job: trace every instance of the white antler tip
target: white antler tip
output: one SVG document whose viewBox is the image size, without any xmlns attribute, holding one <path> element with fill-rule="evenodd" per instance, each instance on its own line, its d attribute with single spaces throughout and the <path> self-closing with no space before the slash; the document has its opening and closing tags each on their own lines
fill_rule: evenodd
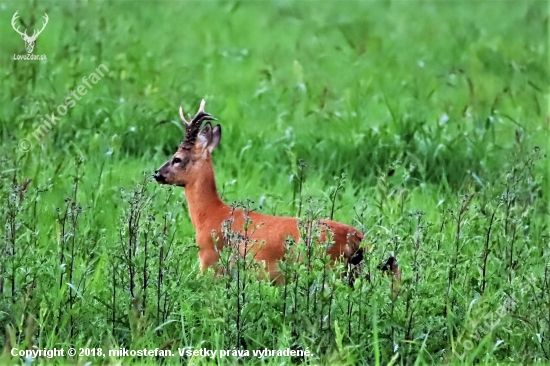
<svg viewBox="0 0 550 366">
<path fill-rule="evenodd" d="M 189 124 L 189 122 L 185 119 L 182 107 L 180 106 L 179 112 L 180 116 L 180 117 L 184 123 Z"/>
<path fill-rule="evenodd" d="M 204 113 L 205 101 L 203 98 L 200 104 L 199 111 L 198 111 L 199 113 L 202 112 Z"/>
</svg>

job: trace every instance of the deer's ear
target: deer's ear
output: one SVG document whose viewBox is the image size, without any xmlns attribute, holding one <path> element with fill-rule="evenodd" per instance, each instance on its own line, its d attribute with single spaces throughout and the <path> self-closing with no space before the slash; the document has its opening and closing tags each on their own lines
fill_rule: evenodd
<svg viewBox="0 0 550 366">
<path fill-rule="evenodd" d="M 200 131 L 196 144 L 198 144 L 199 145 L 201 149 L 206 149 L 208 146 L 209 142 L 212 138 L 212 129 L 211 125 L 208 121 Z"/>
<path fill-rule="evenodd" d="M 221 127 L 218 123 L 218 125 L 214 126 L 212 130 L 211 138 L 209 143 L 208 146 L 209 151 L 211 152 L 218 146 L 221 139 L 221 135 L 222 129 L 221 131 Z"/>
<path fill-rule="evenodd" d="M 212 128 L 211 123 L 207 122 L 200 132 L 197 142 L 203 150 L 206 149 L 211 152 L 217 147 L 220 141 L 221 137 L 221 127 L 219 124 Z"/>
</svg>

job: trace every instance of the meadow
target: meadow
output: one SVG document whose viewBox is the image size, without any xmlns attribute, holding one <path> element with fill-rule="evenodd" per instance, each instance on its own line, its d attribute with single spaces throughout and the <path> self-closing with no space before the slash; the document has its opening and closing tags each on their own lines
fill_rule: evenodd
<svg viewBox="0 0 550 366">
<path fill-rule="evenodd" d="M 4 1 L 0 5 L 0 200 L 1 224 L 0 259 L 0 364 L 31 364 L 33 358 L 13 354 L 13 350 L 64 350 L 64 355 L 35 357 L 33 365 L 212 364 L 313 365 L 548 364 L 550 360 L 550 246 L 548 222 L 548 4 L 540 1 L 109 1 L 34 1 Z M 218 191 L 227 204 L 264 213 L 299 217 L 304 240 L 289 244 L 289 260 L 281 266 L 287 280 L 282 287 L 258 280 L 255 265 L 246 257 L 230 263 L 235 253 L 228 245 L 219 264 L 229 274 L 216 278 L 213 271 L 200 275 L 197 247 L 182 188 L 156 185 L 151 175 L 174 153 L 184 134 L 177 109 L 193 113 L 202 98 L 223 129 L 222 141 L 213 154 Z M 363 230 L 368 247 L 359 278 L 351 289 L 339 266 L 328 268 L 323 244 L 316 243 L 317 228 L 307 223 L 328 216 Z M 48 57 L 40 61 L 15 59 L 26 52 L 24 42 L 9 24 L 17 10 L 21 29 L 40 29 L 46 12 L 49 22 L 37 38 L 33 54 Z M 390 279 L 376 268 L 390 255 L 397 256 L 404 280 L 393 292 Z M 108 349 L 134 351 L 133 355 L 108 353 Z M 157 349 L 150 357 L 134 352 Z"/>
</svg>

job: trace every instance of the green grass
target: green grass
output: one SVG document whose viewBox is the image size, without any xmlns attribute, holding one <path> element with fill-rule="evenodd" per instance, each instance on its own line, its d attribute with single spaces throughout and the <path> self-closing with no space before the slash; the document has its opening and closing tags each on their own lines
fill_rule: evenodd
<svg viewBox="0 0 550 366">
<path fill-rule="evenodd" d="M 0 7 L 0 89 L 0 194 L 2 218 L 0 260 L 0 345 L 5 345 L 0 363 L 19 363 L 9 355 L 11 349 L 88 347 L 171 350 L 177 357 L 79 357 L 38 358 L 37 364 L 158 364 L 397 364 L 550 363 L 550 290 L 547 151 L 548 117 L 548 6 L 543 2 L 360 1 L 58 2 L 7 2 Z M 312 253 L 311 263 L 290 261 L 283 267 L 289 281 L 280 288 L 258 281 L 248 260 L 239 261 L 228 277 L 200 276 L 194 234 L 181 188 L 161 187 L 146 178 L 174 153 L 184 134 L 176 113 L 180 105 L 192 114 L 202 98 L 224 129 L 221 144 L 213 155 L 218 188 L 226 202 L 239 201 L 264 213 L 295 216 L 300 211 L 303 219 L 328 217 L 334 200 L 335 219 L 361 228 L 371 249 L 361 270 L 371 274 L 372 282 L 360 280 L 352 291 L 337 269 L 327 271 L 322 253 Z M 110 70 L 38 142 L 33 135 L 45 114 L 51 114 L 101 63 Z M 31 35 L 47 12 L 50 21 L 38 39 L 33 54 L 46 54 L 48 61 L 13 61 L 13 54 L 25 54 L 24 42 L 8 25 L 15 10 Z M 391 296 L 390 281 L 375 269 L 391 253 L 398 256 L 404 279 L 398 298 Z M 177 354 L 181 348 L 249 351 L 251 355 L 207 358 Z M 254 358 L 252 350 L 309 350 L 313 356 Z M 30 139 L 33 149 L 25 153 L 17 147 L 22 138 Z M 500 306 L 511 298 L 518 299 L 506 309 Z"/>
</svg>

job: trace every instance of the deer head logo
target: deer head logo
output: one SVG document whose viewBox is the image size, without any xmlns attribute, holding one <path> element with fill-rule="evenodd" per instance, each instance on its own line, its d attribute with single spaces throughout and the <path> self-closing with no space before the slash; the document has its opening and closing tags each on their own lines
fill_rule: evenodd
<svg viewBox="0 0 550 366">
<path fill-rule="evenodd" d="M 27 53 L 32 53 L 36 40 L 39 34 L 43 31 L 47 24 L 49 19 L 46 13 L 44 16 L 45 21 L 43 24 L 42 29 L 38 31 L 34 29 L 32 36 L 27 36 L 27 29 L 23 32 L 19 31 L 19 26 L 16 27 L 15 23 L 18 17 L 18 11 L 12 16 L 12 26 L 15 31 L 20 34 L 24 41 Z"/>
</svg>

